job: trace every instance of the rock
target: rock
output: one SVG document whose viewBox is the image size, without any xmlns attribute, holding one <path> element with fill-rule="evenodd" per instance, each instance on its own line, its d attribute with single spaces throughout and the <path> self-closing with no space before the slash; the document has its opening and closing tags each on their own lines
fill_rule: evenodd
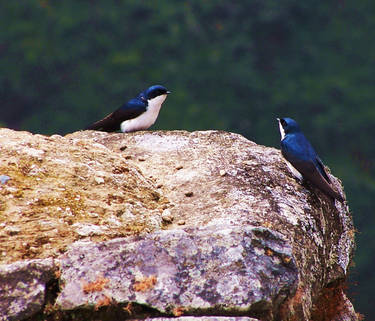
<svg viewBox="0 0 375 321">
<path fill-rule="evenodd" d="M 9 264 L 0 265 L 0 320 L 21 320 L 31 316 L 40 310 L 43 306 L 45 301 L 46 287 L 47 282 L 54 278 L 54 273 L 57 269 L 52 259 L 46 259 L 42 260 L 27 260 Z"/>
<path fill-rule="evenodd" d="M 105 234 L 105 232 L 109 229 L 105 226 L 101 227 L 93 224 L 88 224 L 76 223 L 72 225 L 72 227 L 79 236 L 86 236 L 101 235 Z"/>
<path fill-rule="evenodd" d="M 6 184 L 8 180 L 12 179 L 8 176 L 6 175 L 0 175 L 0 183 L 2 184 Z"/>
<path fill-rule="evenodd" d="M 253 317 L 260 320 L 357 320 L 353 307 L 343 291 L 354 249 L 354 229 L 348 207 L 344 204 L 333 202 L 310 185 L 301 185 L 291 174 L 278 150 L 258 145 L 237 134 L 216 131 L 194 132 L 177 131 L 167 132 L 139 132 L 128 134 L 112 134 L 89 131 L 50 137 L 0 129 L 0 171 L 13 178 L 0 187 L 0 224 L 20 227 L 20 232 L 11 236 L 0 230 L 0 237 L 7 237 L 8 242 L 0 242 L 3 263 L 26 257 L 42 258 L 52 256 L 60 262 L 60 292 L 57 299 L 56 316 L 60 313 L 68 319 L 71 312 L 85 320 L 153 317 L 198 318 L 210 316 Z M 101 233 L 80 233 L 76 226 L 88 226 Z M 29 246 L 38 250 L 30 251 L 20 246 L 26 239 L 30 239 Z M 335 188 L 342 191 L 341 182 L 331 175 Z M 104 178 L 99 183 L 94 177 Z"/>
<path fill-rule="evenodd" d="M 162 213 L 162 220 L 167 223 L 172 223 L 174 218 L 171 213 L 170 209 L 165 209 Z"/>
<path fill-rule="evenodd" d="M 64 310 L 71 310 L 83 306 L 96 306 L 105 296 L 118 303 L 135 302 L 146 305 L 163 313 L 172 314 L 175 309 L 182 308 L 185 314 L 204 314 L 205 310 L 214 309 L 217 315 L 230 313 L 235 315 L 245 313 L 271 318 L 287 297 L 296 293 L 298 273 L 292 254 L 292 248 L 280 234 L 265 228 L 248 226 L 244 227 L 212 226 L 206 228 L 196 229 L 160 231 L 138 238 L 119 239 L 97 244 L 76 244 L 60 259 L 62 288 L 56 302 Z M 105 285 L 92 291 L 86 291 L 85 284 L 97 284 L 101 280 L 106 280 Z"/>
<path fill-rule="evenodd" d="M 97 184 L 103 184 L 105 181 L 103 177 L 94 177 L 94 181 L 95 180 Z"/>
<path fill-rule="evenodd" d="M 4 232 L 5 232 L 9 235 L 11 235 L 9 236 L 15 235 L 21 232 L 21 229 L 19 227 L 15 226 L 7 226 L 4 228 Z"/>
<path fill-rule="evenodd" d="M 11 179 L 5 184 L 0 184 L 0 224 L 4 223 L 18 233 L 0 229 L 0 240 L 7 240 L 0 242 L 0 253 L 7 252 L 7 256 L 0 256 L 0 263 L 10 263 L 20 259 L 56 257 L 71 243 L 85 237 L 98 241 L 110 238 L 137 234 L 143 231 L 153 231 L 162 225 L 161 214 L 169 200 L 161 196 L 151 180 L 145 177 L 137 166 L 130 166 L 121 153 L 113 152 L 95 139 L 91 141 L 77 138 L 66 138 L 56 135 L 50 137 L 0 128 L 0 173 L 7 173 Z M 116 227 L 113 217 L 120 221 L 119 216 L 125 212 L 131 213 L 134 219 L 130 221 L 123 220 Z M 26 248 L 21 245 L 26 239 L 30 246 Z M 45 244 L 50 244 L 51 248 L 46 248 Z M 159 224 L 154 223 L 158 219 Z"/>
<path fill-rule="evenodd" d="M 147 318 L 146 321 L 258 321 L 258 319 L 255 319 L 247 317 L 180 317 L 178 318 Z"/>
</svg>

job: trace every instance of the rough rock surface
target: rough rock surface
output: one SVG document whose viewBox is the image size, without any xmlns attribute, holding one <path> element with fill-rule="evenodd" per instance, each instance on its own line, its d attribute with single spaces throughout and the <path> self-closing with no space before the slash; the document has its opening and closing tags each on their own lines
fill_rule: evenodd
<svg viewBox="0 0 375 321">
<path fill-rule="evenodd" d="M 57 299 L 57 303 L 62 309 L 66 310 L 88 305 L 94 306 L 106 297 L 115 302 L 135 302 L 149 306 L 163 313 L 173 314 L 174 309 L 183 309 L 184 313 L 191 314 L 197 311 L 212 310 L 220 314 L 230 313 L 235 314 L 249 313 L 269 319 L 278 312 L 280 305 L 288 296 L 296 291 L 298 274 L 292 255 L 292 249 L 280 235 L 266 228 L 249 226 L 245 227 L 211 226 L 212 227 L 190 230 L 169 230 L 153 233 L 142 238 L 120 239 L 97 244 L 75 244 L 61 260 L 61 281 L 65 284 Z M 95 287 L 96 283 L 102 286 Z"/>
<path fill-rule="evenodd" d="M 173 321 L 256 321 L 259 319 L 255 319 L 246 317 L 180 317 L 178 318 L 174 318 Z M 171 319 L 169 318 L 147 318 L 146 321 L 152 321 L 150 320 L 157 321 L 171 321 Z"/>
<path fill-rule="evenodd" d="M 44 305 L 46 292 L 46 283 L 53 278 L 56 267 L 52 259 L 39 260 L 35 260 L 21 261 L 16 263 L 0 265 L 0 320 L 21 320 L 34 314 L 40 310 Z"/>
<path fill-rule="evenodd" d="M 22 132 L 17 132 L 6 129 L 0 129 L 0 175 L 7 175 L 10 179 L 0 185 L 0 262 L 8 263 L 18 259 L 56 257 L 65 250 L 66 246 L 83 237 L 89 236 L 98 241 L 110 238 L 134 234 L 144 230 L 149 231 L 160 229 L 162 222 L 161 213 L 167 200 L 160 195 L 150 180 L 144 177 L 136 166 L 127 162 L 120 153 L 114 153 L 101 144 L 77 139 L 67 139 L 57 135 L 49 137 Z"/>
<path fill-rule="evenodd" d="M 0 183 L 0 245 L 3 262 L 12 262 L 21 258 L 41 258 L 53 256 L 59 265 L 60 290 L 57 299 L 45 306 L 55 305 L 51 311 L 44 308 L 44 314 L 70 316 L 71 311 L 104 319 L 114 315 L 123 317 L 187 315 L 202 316 L 244 315 L 262 320 L 357 320 L 353 307 L 343 292 L 354 245 L 354 231 L 348 206 L 330 200 L 309 185 L 301 185 L 288 170 L 278 150 L 257 145 L 236 134 L 215 131 L 197 132 L 174 131 L 170 132 L 139 132 L 131 134 L 111 134 L 96 132 L 79 132 L 63 137 L 34 135 L 2 129 L 0 133 L 0 174 L 11 178 Z M 332 177 L 335 187 L 342 192 L 340 181 Z"/>
</svg>

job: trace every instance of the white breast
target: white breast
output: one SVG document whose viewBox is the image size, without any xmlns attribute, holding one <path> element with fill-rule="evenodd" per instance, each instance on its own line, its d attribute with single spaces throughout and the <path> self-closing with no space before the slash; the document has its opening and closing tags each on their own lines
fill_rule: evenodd
<svg viewBox="0 0 375 321">
<path fill-rule="evenodd" d="M 127 120 L 121 123 L 121 132 L 130 132 L 147 129 L 154 124 L 158 116 L 161 107 L 167 96 L 167 93 L 156 97 L 148 101 L 148 107 L 146 112 L 135 118 L 130 120 Z"/>
<path fill-rule="evenodd" d="M 278 120 L 278 123 L 281 136 L 281 140 L 283 140 L 285 137 L 285 131 L 280 122 L 280 120 Z"/>
</svg>

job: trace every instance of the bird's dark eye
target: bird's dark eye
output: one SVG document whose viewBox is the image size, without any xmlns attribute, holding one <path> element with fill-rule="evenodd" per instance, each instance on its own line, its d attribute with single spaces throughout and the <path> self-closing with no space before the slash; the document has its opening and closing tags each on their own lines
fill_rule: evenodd
<svg viewBox="0 0 375 321">
<path fill-rule="evenodd" d="M 280 120 L 282 126 L 285 127 L 287 124 L 285 120 L 283 119 Z"/>
</svg>

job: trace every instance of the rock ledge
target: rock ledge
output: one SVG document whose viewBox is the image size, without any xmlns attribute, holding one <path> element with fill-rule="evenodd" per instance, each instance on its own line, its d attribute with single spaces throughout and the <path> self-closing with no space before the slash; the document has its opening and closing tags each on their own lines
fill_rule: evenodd
<svg viewBox="0 0 375 321">
<path fill-rule="evenodd" d="M 0 199 L 0 320 L 93 320 L 136 319 L 173 317 L 179 321 L 324 320 L 358 320 L 353 308 L 343 290 L 354 248 L 354 230 L 348 206 L 330 200 L 309 185 L 301 185 L 288 170 L 278 150 L 258 145 L 237 134 L 217 131 L 194 132 L 178 131 L 139 132 L 131 134 L 110 134 L 90 131 L 78 132 L 63 137 L 56 135 L 50 137 L 0 129 Z M 342 190 L 340 181 L 331 175 L 335 188 Z"/>
</svg>

